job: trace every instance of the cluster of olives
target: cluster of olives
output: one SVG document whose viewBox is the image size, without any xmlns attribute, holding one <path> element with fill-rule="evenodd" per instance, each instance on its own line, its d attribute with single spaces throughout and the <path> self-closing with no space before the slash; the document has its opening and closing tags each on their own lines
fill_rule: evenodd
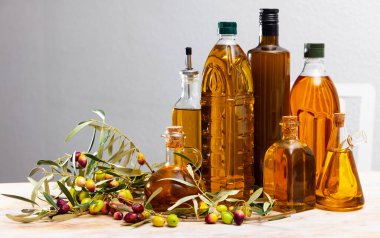
<svg viewBox="0 0 380 238">
<path fill-rule="evenodd" d="M 166 220 L 168 227 L 176 227 L 178 225 L 179 221 L 179 220 L 176 214 L 171 214 L 167 216 Z M 152 218 L 152 222 L 153 226 L 158 227 L 163 227 L 165 223 L 165 218 L 161 216 L 156 216 Z"/>
<path fill-rule="evenodd" d="M 218 221 L 219 217 L 221 218 L 223 223 L 228 224 L 232 224 L 234 220 L 236 225 L 241 225 L 245 219 L 246 217 L 250 217 L 252 213 L 252 209 L 251 208 L 246 206 L 240 207 L 236 209 L 232 206 L 228 208 L 227 207 L 226 205 L 218 205 L 216 208 L 219 214 L 215 213 L 208 213 L 205 218 L 205 222 L 208 224 L 214 224 Z"/>
</svg>

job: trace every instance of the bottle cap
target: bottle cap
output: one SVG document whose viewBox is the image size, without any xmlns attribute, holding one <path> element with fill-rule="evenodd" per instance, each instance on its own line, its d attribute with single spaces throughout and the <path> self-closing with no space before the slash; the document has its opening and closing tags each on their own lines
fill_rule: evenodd
<svg viewBox="0 0 380 238">
<path fill-rule="evenodd" d="M 279 32 L 279 26 L 278 28 L 279 19 L 278 17 L 279 9 L 260 9 L 260 13 L 259 22 L 260 22 L 262 35 L 267 36 L 278 36 Z"/>
<path fill-rule="evenodd" d="M 218 32 L 219 34 L 232 35 L 236 35 L 237 33 L 237 23 L 235 22 L 219 22 L 218 25 Z"/>
<path fill-rule="evenodd" d="M 324 56 L 324 43 L 305 43 L 304 46 L 304 57 L 307 58 L 323 58 Z"/>
</svg>

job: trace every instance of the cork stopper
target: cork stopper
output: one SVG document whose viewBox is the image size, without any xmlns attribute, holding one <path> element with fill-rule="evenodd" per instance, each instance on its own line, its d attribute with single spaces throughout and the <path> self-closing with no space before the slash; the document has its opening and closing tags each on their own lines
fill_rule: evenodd
<svg viewBox="0 0 380 238">
<path fill-rule="evenodd" d="M 345 113 L 334 113 L 334 122 L 336 127 L 344 127 L 345 115 Z"/>
<path fill-rule="evenodd" d="M 166 133 L 161 136 L 164 137 L 166 141 L 166 146 L 170 148 L 183 148 L 184 146 L 185 135 L 183 131 L 183 127 L 181 126 L 170 126 L 166 127 Z"/>
<path fill-rule="evenodd" d="M 282 121 L 280 124 L 282 127 L 282 131 L 284 138 L 289 139 L 297 139 L 298 137 L 298 129 L 299 123 L 297 119 L 297 116 L 284 116 L 282 117 Z"/>
</svg>

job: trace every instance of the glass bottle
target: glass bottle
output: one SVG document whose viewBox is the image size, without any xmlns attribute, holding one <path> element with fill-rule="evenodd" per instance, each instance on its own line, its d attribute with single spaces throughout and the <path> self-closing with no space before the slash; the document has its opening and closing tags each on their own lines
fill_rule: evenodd
<svg viewBox="0 0 380 238">
<path fill-rule="evenodd" d="M 316 181 L 315 176 L 316 162 L 312 151 L 306 144 L 298 140 L 298 129 L 299 123 L 296 116 L 283 116 L 281 125 L 283 135 L 282 139 L 274 143 L 266 152 L 264 162 L 264 191 L 269 194 L 272 198 L 276 199 L 275 210 L 280 211 L 296 210 L 297 212 L 315 208 L 315 185 Z"/>
<path fill-rule="evenodd" d="M 300 123 L 299 134 L 300 140 L 305 142 L 314 152 L 316 160 L 316 174 L 317 178 L 322 168 L 323 161 L 326 155 L 326 149 L 332 129 L 332 115 L 340 111 L 339 100 L 336 89 L 329 76 L 326 74 L 324 62 L 324 44 L 306 43 L 304 52 L 305 62 L 304 67 L 302 72 L 293 85 L 290 96 L 290 102 L 291 114 L 298 116 Z"/>
<path fill-rule="evenodd" d="M 193 153 L 199 155 L 192 161 L 197 161 L 193 164 L 199 168 L 202 161 L 201 152 L 195 148 L 185 147 L 184 140 L 185 142 L 185 137 L 182 126 L 171 126 L 166 128 L 166 133 L 161 137 L 164 137 L 166 142 L 166 161 L 163 167 L 152 174 L 145 187 L 145 195 L 149 198 L 154 191 L 162 186 L 163 190 L 150 202 L 155 212 L 164 212 L 178 200 L 189 195 L 195 195 L 200 192 L 197 187 L 191 187 L 172 180 L 163 180 L 161 179 L 172 178 L 183 180 L 192 184 L 196 184 L 187 170 L 186 164 L 182 158 L 174 153 L 183 153 L 186 151 L 192 151 Z M 195 180 L 199 181 L 199 176 L 194 172 Z"/>
<path fill-rule="evenodd" d="M 193 147 L 201 151 L 201 117 L 200 94 L 200 81 L 198 76 L 198 72 L 192 68 L 192 59 L 191 61 L 192 50 L 189 46 L 186 49 L 186 69 L 180 71 L 180 75 L 182 80 L 182 89 L 181 96 L 174 106 L 172 114 L 172 125 L 183 126 L 184 133 L 186 134 L 186 146 Z M 189 156 L 190 155 L 185 152 L 185 155 Z"/>
<path fill-rule="evenodd" d="M 282 116 L 289 115 L 290 72 L 290 52 L 279 46 L 279 38 L 278 9 L 260 9 L 260 22 L 261 32 L 259 40 L 259 45 L 255 48 L 248 51 L 248 57 L 251 67 L 253 80 L 253 84 L 255 89 L 254 94 L 255 101 L 254 108 L 255 115 L 254 120 L 254 128 L 255 132 L 254 139 L 255 144 L 254 149 L 254 169 L 255 185 L 262 186 L 263 182 L 263 162 L 266 150 L 276 141 L 281 138 L 281 132 L 278 126 Z"/>
<path fill-rule="evenodd" d="M 203 154 L 202 174 L 208 191 L 215 192 L 225 189 L 239 189 L 241 192 L 235 196 L 238 198 L 248 198 L 253 188 L 253 175 L 252 171 L 253 161 L 253 138 L 254 134 L 253 127 L 253 91 L 252 78 L 249 63 L 245 54 L 235 40 L 237 30 L 237 26 L 235 22 L 218 22 L 218 29 L 220 38 L 209 54 L 204 67 L 201 90 L 202 156 Z"/>
<path fill-rule="evenodd" d="M 317 202 L 317 207 L 322 209 L 336 211 L 347 211 L 356 210 L 362 208 L 364 204 L 364 198 L 352 150 L 355 145 L 366 140 L 365 134 L 361 133 L 352 136 L 347 134 L 344 126 L 345 114 L 343 113 L 334 113 L 334 125 L 327 148 L 327 153 L 322 172 L 318 177 L 316 194 Z"/>
</svg>

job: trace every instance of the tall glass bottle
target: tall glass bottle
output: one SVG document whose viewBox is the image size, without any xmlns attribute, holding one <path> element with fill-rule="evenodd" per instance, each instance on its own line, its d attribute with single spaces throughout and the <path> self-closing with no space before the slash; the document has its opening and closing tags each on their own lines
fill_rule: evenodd
<svg viewBox="0 0 380 238">
<path fill-rule="evenodd" d="M 283 116 L 282 123 L 281 122 L 283 135 L 282 139 L 276 142 L 267 150 L 264 161 L 264 191 L 276 200 L 275 210 L 284 211 L 295 209 L 297 212 L 314 208 L 316 199 L 315 196 L 315 185 L 316 181 L 315 176 L 316 162 L 312 151 L 306 144 L 298 140 L 298 129 L 299 123 L 296 116 Z"/>
<path fill-rule="evenodd" d="M 236 42 L 235 38 L 237 31 L 237 26 L 235 22 L 218 22 L 218 29 L 220 38 L 209 54 L 204 67 L 201 91 L 202 147 L 203 162 L 202 169 L 202 173 L 207 189 L 212 192 L 220 191 L 222 189 L 239 189 L 241 192 L 235 196 L 241 198 L 247 198 L 252 191 L 253 181 L 252 167 L 253 163 L 253 103 L 254 105 L 252 78 L 249 63 L 244 52 Z"/>
<path fill-rule="evenodd" d="M 332 129 L 332 120 L 333 114 L 340 111 L 339 100 L 335 86 L 325 71 L 324 58 L 324 44 L 307 43 L 305 46 L 305 62 L 303 70 L 295 82 L 291 91 L 290 100 L 291 114 L 298 116 L 300 123 L 299 136 L 301 141 L 304 141 L 313 151 L 315 155 L 317 165 L 316 169 L 317 177 L 321 171 L 323 162 L 326 155 L 326 149 Z"/>
<path fill-rule="evenodd" d="M 198 75 L 198 71 L 192 68 L 192 59 L 191 61 L 192 50 L 189 46 L 186 49 L 186 69 L 180 71 L 180 75 L 182 80 L 182 89 L 181 96 L 174 106 L 172 114 L 172 125 L 181 126 L 183 127 L 183 130 L 186 136 L 186 146 L 193 147 L 197 149 L 201 150 L 201 117 L 200 94 L 200 81 Z"/>
<path fill-rule="evenodd" d="M 323 209 L 335 211 L 347 211 L 356 210 L 362 208 L 364 204 L 364 198 L 352 150 L 354 146 L 361 142 L 366 140 L 365 135 L 361 133 L 357 133 L 356 135 L 347 135 L 344 125 L 345 114 L 341 113 L 334 113 L 334 125 L 328 144 L 326 158 L 324 162 L 323 169 L 318 177 L 316 194 L 317 198 L 317 207 Z"/>
<path fill-rule="evenodd" d="M 255 89 L 254 93 L 255 101 L 254 109 L 255 113 L 254 122 L 255 133 L 254 140 L 255 144 L 254 149 L 254 168 L 255 184 L 259 186 L 263 185 L 263 162 L 266 150 L 276 141 L 281 138 L 281 132 L 278 126 L 282 116 L 289 114 L 290 71 L 290 53 L 285 49 L 279 46 L 279 40 L 278 9 L 260 9 L 260 20 L 261 32 L 259 40 L 259 45 L 255 48 L 248 51 L 248 57 L 252 70 L 253 84 Z"/>
</svg>

